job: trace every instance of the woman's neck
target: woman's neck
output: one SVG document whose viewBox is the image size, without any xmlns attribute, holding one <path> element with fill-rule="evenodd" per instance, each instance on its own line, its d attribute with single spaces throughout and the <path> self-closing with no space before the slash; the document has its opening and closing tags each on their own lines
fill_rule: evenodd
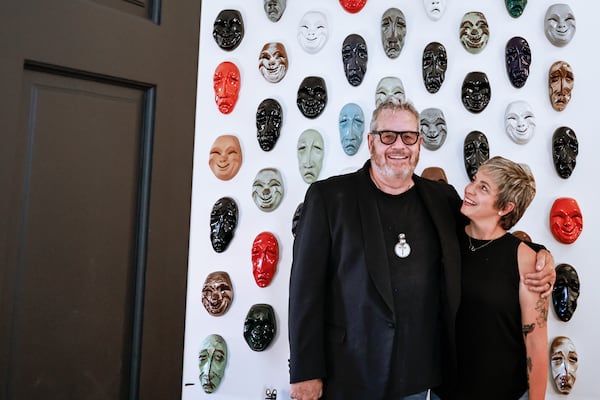
<svg viewBox="0 0 600 400">
<path fill-rule="evenodd" d="M 477 223 L 471 220 L 469 224 L 465 227 L 465 231 L 468 235 L 474 239 L 483 240 L 493 240 L 503 236 L 507 231 L 500 226 L 496 223 Z"/>
</svg>

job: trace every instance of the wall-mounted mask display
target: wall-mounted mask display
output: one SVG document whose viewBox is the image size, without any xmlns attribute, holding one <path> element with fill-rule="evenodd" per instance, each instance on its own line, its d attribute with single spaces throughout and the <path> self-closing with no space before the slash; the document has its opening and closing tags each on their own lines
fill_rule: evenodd
<svg viewBox="0 0 600 400">
<path fill-rule="evenodd" d="M 389 8 L 383 13 L 381 20 L 381 38 L 384 51 L 388 58 L 394 59 L 398 57 L 404 45 L 407 30 L 406 21 L 404 14 L 399 8 Z"/>
<path fill-rule="evenodd" d="M 574 198 L 564 197 L 556 199 L 551 207 L 549 220 L 550 224 L 550 229 L 555 239 L 564 244 L 571 244 L 575 242 L 581 234 L 583 227 L 583 219 L 582 212 L 577 202 Z"/>
<path fill-rule="evenodd" d="M 463 104 L 468 111 L 475 113 L 479 113 L 485 109 L 491 100 L 491 87 L 487 76 L 484 72 L 475 71 L 467 73 L 462 85 L 462 95 L 461 97 Z"/>
<path fill-rule="evenodd" d="M 296 236 L 296 231 L 298 222 L 302 212 L 303 201 L 299 203 L 292 217 L 292 224 L 291 231 L 294 237 Z"/>
<path fill-rule="evenodd" d="M 460 26 L 459 34 L 461 43 L 463 46 L 469 53 L 476 54 L 480 53 L 486 46 L 488 42 L 490 34 L 489 27 L 486 17 L 482 12 L 472 11 L 464 14 Z"/>
<path fill-rule="evenodd" d="M 365 119 L 364 114 L 360 106 L 354 103 L 348 103 L 340 109 L 339 120 L 339 124 L 340 142 L 345 153 L 346 154 L 351 156 L 357 153 L 362 143 L 365 124 Z"/>
<path fill-rule="evenodd" d="M 563 111 L 567 106 L 571 98 L 572 91 L 574 87 L 574 74 L 570 64 L 564 61 L 557 61 L 552 64 L 549 70 L 549 95 L 552 108 L 557 111 Z"/>
<path fill-rule="evenodd" d="M 325 151 L 323 137 L 319 132 L 313 129 L 306 129 L 299 137 L 297 144 L 297 151 L 299 170 L 303 180 L 307 183 L 311 183 L 317 180 L 321 170 Z"/>
<path fill-rule="evenodd" d="M 328 97 L 326 84 L 323 78 L 315 76 L 310 76 L 305 78 L 304 78 L 299 87 L 297 94 L 297 105 L 301 113 L 306 117 L 312 119 L 316 118 L 322 113 L 326 106 Z"/>
<path fill-rule="evenodd" d="M 233 286 L 229 274 L 223 270 L 209 273 L 204 282 L 202 293 L 202 304 L 209 314 L 215 316 L 221 316 L 227 312 L 233 301 Z"/>
<path fill-rule="evenodd" d="M 263 351 L 268 347 L 276 335 L 277 327 L 274 309 L 270 304 L 254 304 L 248 312 L 244 322 L 244 326 L 243 335 L 249 347 L 254 351 Z"/>
<path fill-rule="evenodd" d="M 420 131 L 423 138 L 422 145 L 429 150 L 436 150 L 440 148 L 446 140 L 447 130 L 446 120 L 442 110 L 435 108 L 426 108 L 420 112 Z"/>
<path fill-rule="evenodd" d="M 568 44 L 572 39 L 576 30 L 576 19 L 573 12 L 568 4 L 559 3 L 549 6 L 546 12 L 544 22 L 545 34 L 548 40 L 555 46 L 562 47 Z"/>
<path fill-rule="evenodd" d="M 225 9 L 218 14 L 213 25 L 213 37 L 220 48 L 227 51 L 231 51 L 237 48 L 241 42 L 244 36 L 244 23 L 240 11 L 232 9 Z"/>
<path fill-rule="evenodd" d="M 218 179 L 226 181 L 232 179 L 238 172 L 242 164 L 242 150 L 238 138 L 233 135 L 221 135 L 215 139 L 209 153 L 209 161 L 208 163 L 211 170 Z"/>
<path fill-rule="evenodd" d="M 201 344 L 201 349 L 199 353 L 199 371 L 200 369 L 199 379 L 202 387 L 205 393 L 213 393 L 219 386 L 223 377 L 227 365 L 228 355 L 227 345 L 223 337 L 217 334 L 211 334 L 205 338 Z"/>
<path fill-rule="evenodd" d="M 298 24 L 297 38 L 302 49 L 308 53 L 314 54 L 320 51 L 326 43 L 329 36 L 327 16 L 319 11 L 312 10 L 305 13 Z"/>
<path fill-rule="evenodd" d="M 365 5 L 367 1 L 368 0 L 339 0 L 340 3 L 343 9 L 350 13 L 356 13 L 360 12 Z"/>
<path fill-rule="evenodd" d="M 257 108 L 256 117 L 257 138 L 260 148 L 265 151 L 269 151 L 273 149 L 280 135 L 283 118 L 283 112 L 280 103 L 274 99 L 269 98 L 262 101 Z"/>
<path fill-rule="evenodd" d="M 286 0 L 263 0 L 263 5 L 265 13 L 270 21 L 275 22 L 279 21 L 283 14 L 286 8 Z"/>
<path fill-rule="evenodd" d="M 435 181 L 440 181 L 448 184 L 448 180 L 444 170 L 442 168 L 438 167 L 426 167 L 421 174 L 421 177 L 427 179 Z"/>
<path fill-rule="evenodd" d="M 447 7 L 447 0 L 423 0 L 423 4 L 426 14 L 430 19 L 434 21 L 438 21 L 443 15 Z"/>
<path fill-rule="evenodd" d="M 367 45 L 363 37 L 357 34 L 349 34 L 344 40 L 342 46 L 341 53 L 344 71 L 347 81 L 353 86 L 359 86 L 362 82 L 367 71 L 368 55 Z"/>
<path fill-rule="evenodd" d="M 531 50 L 528 42 L 522 37 L 515 36 L 508 40 L 505 49 L 505 58 L 507 74 L 512 85 L 517 88 L 520 88 L 524 86 L 528 78 L 532 59 L 531 54 Z"/>
<path fill-rule="evenodd" d="M 578 354 L 574 344 L 570 338 L 563 336 L 558 336 L 552 341 L 550 351 L 550 361 L 552 373 L 552 377 L 558 392 L 564 395 L 568 395 L 571 391 L 576 381 L 576 374 L 578 367 Z"/>
<path fill-rule="evenodd" d="M 552 137 L 552 157 L 556 172 L 561 178 L 565 179 L 569 178 L 572 174 L 576 165 L 576 161 L 578 154 L 578 141 L 575 133 L 570 127 L 563 126 L 556 129 Z"/>
<path fill-rule="evenodd" d="M 523 231 L 519 231 L 521 230 L 512 232 L 512 235 L 516 237 L 522 241 L 528 242 L 532 242 L 530 235 Z"/>
<path fill-rule="evenodd" d="M 238 220 L 238 208 L 236 203 L 231 197 L 223 197 L 216 201 L 212 208 L 210 216 L 210 238 L 213 249 L 217 252 L 220 253 L 225 251 L 233 238 Z"/>
<path fill-rule="evenodd" d="M 531 105 L 525 101 L 519 100 L 509 103 L 505 111 L 505 130 L 509 138 L 517 144 L 525 144 L 531 140 L 535 133 L 536 121 Z"/>
<path fill-rule="evenodd" d="M 402 82 L 398 77 L 389 76 L 381 79 L 378 84 L 376 88 L 375 95 L 375 105 L 377 106 L 386 100 L 390 97 L 396 98 L 400 101 L 405 101 L 405 90 Z"/>
<path fill-rule="evenodd" d="M 269 42 L 264 45 L 259 56 L 258 68 L 262 76 L 269 82 L 276 83 L 282 80 L 286 75 L 288 67 L 288 59 L 285 47 L 282 42 Z"/>
<path fill-rule="evenodd" d="M 271 282 L 277 270 L 277 264 L 279 260 L 279 245 L 275 236 L 270 232 L 260 232 L 254 240 L 251 251 L 251 259 L 252 263 L 254 280 L 259 287 L 267 287 Z"/>
<path fill-rule="evenodd" d="M 559 265 L 555 268 L 556 272 L 556 280 L 552 292 L 552 300 L 554 309 L 560 320 L 566 322 L 571 319 L 577 307 L 577 301 L 580 294 L 580 282 L 577 272 L 573 266 L 564 263 Z"/>
<path fill-rule="evenodd" d="M 489 159 L 489 144 L 486 135 L 479 131 L 472 131 L 465 137 L 464 144 L 464 163 L 467 174 L 470 180 L 472 180 L 480 165 L 485 161 Z"/>
<path fill-rule="evenodd" d="M 424 49 L 422 57 L 422 71 L 423 81 L 428 92 L 431 93 L 437 93 L 441 87 L 444 81 L 447 68 L 447 53 L 445 48 L 440 42 L 430 42 Z"/>
<path fill-rule="evenodd" d="M 213 85 L 215 96 L 215 101 L 220 112 L 224 114 L 228 114 L 232 112 L 237 102 L 239 93 L 241 86 L 241 78 L 239 69 L 234 63 L 227 61 L 221 63 L 216 67 L 213 79 Z"/>
<path fill-rule="evenodd" d="M 506 7 L 508 12 L 511 17 L 516 18 L 520 17 L 522 14 L 527 4 L 527 0 L 505 0 Z"/>
<path fill-rule="evenodd" d="M 262 168 L 257 174 L 254 180 L 252 188 L 252 197 L 254 202 L 261 211 L 270 212 L 276 209 L 281 202 L 284 194 L 283 178 L 279 170 L 275 168 Z"/>
</svg>

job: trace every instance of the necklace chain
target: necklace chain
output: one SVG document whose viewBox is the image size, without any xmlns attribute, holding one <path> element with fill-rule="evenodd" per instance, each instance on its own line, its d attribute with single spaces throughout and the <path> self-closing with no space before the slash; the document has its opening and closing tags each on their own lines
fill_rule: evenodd
<svg viewBox="0 0 600 400">
<path fill-rule="evenodd" d="M 497 239 L 492 239 L 479 246 L 474 246 L 472 242 L 471 237 L 467 235 L 468 236 L 469 246 L 469 250 L 472 252 L 474 252 L 485 247 Z"/>
</svg>

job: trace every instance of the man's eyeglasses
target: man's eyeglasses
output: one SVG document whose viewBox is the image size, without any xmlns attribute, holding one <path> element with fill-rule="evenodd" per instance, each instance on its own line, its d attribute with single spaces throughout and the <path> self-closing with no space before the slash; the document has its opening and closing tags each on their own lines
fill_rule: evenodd
<svg viewBox="0 0 600 400">
<path fill-rule="evenodd" d="M 414 145 L 417 141 L 419 136 L 419 132 L 415 131 L 401 131 L 385 130 L 381 131 L 377 130 L 374 130 L 370 133 L 374 134 L 379 135 L 381 142 L 386 145 L 390 145 L 396 142 L 399 135 L 402 141 L 406 145 Z"/>
</svg>

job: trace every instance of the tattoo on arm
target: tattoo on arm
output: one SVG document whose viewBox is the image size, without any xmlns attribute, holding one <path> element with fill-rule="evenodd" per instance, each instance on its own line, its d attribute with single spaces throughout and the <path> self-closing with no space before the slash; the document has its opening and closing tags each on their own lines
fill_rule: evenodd
<svg viewBox="0 0 600 400">
<path fill-rule="evenodd" d="M 525 324 L 524 326 L 523 324 L 522 330 L 525 337 L 534 330 L 535 326 L 535 324 Z M 529 357 L 528 360 L 530 361 Z"/>
<path fill-rule="evenodd" d="M 544 327 L 547 321 L 548 315 L 548 310 L 547 301 L 544 299 L 540 298 L 536 303 L 535 309 L 540 313 L 536 319 L 537 325 L 540 327 Z"/>
</svg>

